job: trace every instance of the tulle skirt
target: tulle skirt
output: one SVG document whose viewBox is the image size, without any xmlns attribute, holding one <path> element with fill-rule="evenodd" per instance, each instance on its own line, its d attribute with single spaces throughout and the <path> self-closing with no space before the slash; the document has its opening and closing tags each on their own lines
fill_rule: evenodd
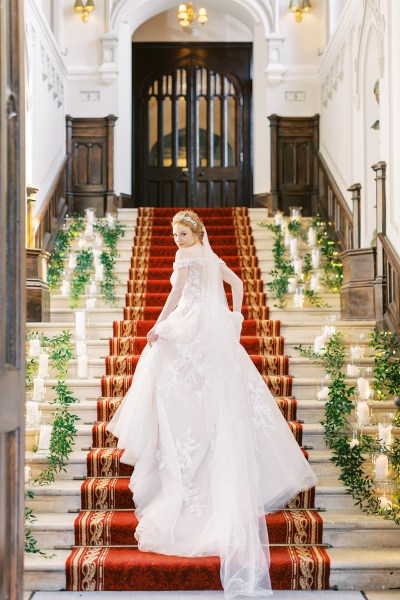
<svg viewBox="0 0 400 600">
<path fill-rule="evenodd" d="M 151 346 L 146 346 L 137 365 L 132 386 L 107 428 L 118 438 L 118 447 L 125 449 L 121 461 L 135 466 L 130 482 L 138 524 L 136 536 L 140 550 L 180 556 L 220 555 L 221 579 L 226 599 L 241 596 L 267 596 L 271 594 L 268 539 L 265 515 L 283 507 L 299 492 L 315 485 L 317 479 L 302 453 L 267 386 L 243 347 L 234 338 L 234 331 L 227 332 L 225 343 L 229 349 L 229 364 L 225 364 L 223 355 L 218 361 L 219 379 L 222 385 L 217 406 L 210 404 L 207 394 L 207 380 L 213 367 L 207 361 L 207 340 L 201 329 L 201 311 L 199 307 L 178 307 L 168 318 L 157 326 L 158 340 Z"/>
</svg>

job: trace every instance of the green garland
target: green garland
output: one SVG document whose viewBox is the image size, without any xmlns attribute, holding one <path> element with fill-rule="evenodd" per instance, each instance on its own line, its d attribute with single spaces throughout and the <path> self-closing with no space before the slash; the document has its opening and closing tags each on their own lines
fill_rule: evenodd
<svg viewBox="0 0 400 600">
<path fill-rule="evenodd" d="M 330 337 L 325 349 L 319 355 L 309 348 L 295 347 L 301 355 L 310 359 L 314 362 L 323 362 L 327 373 L 331 380 L 323 424 L 325 432 L 325 439 L 333 454 L 332 461 L 340 468 L 341 474 L 339 478 L 344 484 L 361 510 L 370 514 L 376 514 L 400 524 L 399 486 L 400 468 L 400 439 L 395 439 L 391 447 L 381 446 L 379 440 L 361 433 L 355 438 L 351 439 L 352 425 L 348 419 L 354 406 L 353 398 L 356 387 L 348 385 L 343 369 L 346 355 L 346 348 L 343 342 L 343 333 L 339 332 Z M 378 398 L 383 402 L 387 395 L 398 394 L 400 390 L 400 360 L 399 355 L 400 341 L 398 337 L 387 332 L 379 332 L 375 330 L 371 335 L 370 345 L 374 350 L 374 379 L 372 386 Z M 369 475 L 366 461 L 380 452 L 385 453 L 390 461 L 394 478 L 392 483 L 397 489 L 394 502 L 388 506 L 382 506 L 375 490 L 383 487 Z M 398 422 L 400 413 L 398 410 L 394 423 Z"/>
<path fill-rule="evenodd" d="M 312 227 L 317 230 L 318 245 L 325 260 L 323 264 L 323 283 L 331 292 L 339 292 L 341 287 L 343 278 L 343 266 L 338 257 L 339 252 L 336 247 L 335 242 L 330 239 L 327 227 L 332 227 L 332 224 L 329 220 L 328 223 L 322 221 L 320 215 L 317 214 L 312 220 Z"/>
<path fill-rule="evenodd" d="M 272 281 L 266 283 L 266 285 L 273 295 L 277 302 L 274 306 L 281 309 L 286 307 L 285 296 L 288 292 L 289 278 L 295 275 L 294 269 L 292 263 L 285 258 L 286 252 L 284 241 L 284 236 L 281 226 L 265 222 L 260 222 L 258 225 L 265 227 L 274 233 L 275 237 L 273 248 L 274 268 L 269 274 L 273 277 Z M 288 231 L 292 236 L 305 241 L 307 240 L 307 232 L 298 219 L 288 222 L 287 227 Z M 303 270 L 299 278 L 305 284 L 309 281 L 312 268 L 311 252 L 307 252 L 303 257 Z M 305 287 L 304 294 L 312 305 L 319 308 L 328 306 L 328 304 L 321 299 L 315 291 Z"/>
<path fill-rule="evenodd" d="M 48 460 L 48 466 L 39 473 L 33 482 L 41 485 L 45 485 L 54 482 L 56 474 L 62 471 L 66 471 L 66 466 L 74 445 L 77 432 L 76 423 L 79 419 L 78 415 L 71 414 L 68 409 L 73 404 L 78 402 L 65 382 L 67 375 L 69 361 L 74 358 L 72 343 L 72 333 L 67 330 L 51 338 L 37 332 L 28 332 L 27 341 L 35 337 L 40 339 L 41 346 L 49 350 L 49 364 L 56 373 L 57 384 L 51 388 L 55 391 L 55 398 L 52 403 L 58 406 L 54 412 L 53 428 L 51 433 Z M 25 518 L 26 522 L 25 535 L 25 551 L 29 553 L 39 553 L 48 556 L 39 549 L 29 526 L 36 518 L 31 509 L 25 507 Z M 26 362 L 26 381 L 28 390 L 32 388 L 33 380 L 38 370 L 38 358 L 28 358 Z M 34 497 L 34 491 L 27 491 L 26 495 L 30 498 Z M 38 451 L 36 445 L 32 452 Z"/>
<path fill-rule="evenodd" d="M 104 268 L 104 278 L 100 286 L 101 294 L 108 305 L 115 306 L 117 301 L 115 290 L 119 280 L 115 273 L 115 263 L 118 256 L 117 247 L 118 240 L 125 235 L 125 226 L 116 220 L 112 226 L 104 219 L 98 219 L 94 224 L 93 229 L 99 232 L 108 251 L 101 251 L 100 260 Z M 65 267 L 65 262 L 71 243 L 85 228 L 85 218 L 78 216 L 72 220 L 68 229 L 61 230 L 57 235 L 54 251 L 49 262 L 48 275 L 48 284 L 52 293 L 58 291 L 62 278 L 62 274 Z M 86 287 L 94 273 L 94 264 L 92 247 L 76 252 L 76 266 L 71 275 L 69 304 L 71 308 L 77 308 L 81 298 L 85 293 Z"/>
</svg>

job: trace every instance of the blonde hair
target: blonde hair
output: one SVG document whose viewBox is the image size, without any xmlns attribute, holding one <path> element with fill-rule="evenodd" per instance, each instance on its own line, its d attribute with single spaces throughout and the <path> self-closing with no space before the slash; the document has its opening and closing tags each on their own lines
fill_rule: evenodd
<svg viewBox="0 0 400 600">
<path fill-rule="evenodd" d="M 204 232 L 203 229 L 204 226 L 202 221 L 198 215 L 194 211 L 190 210 L 183 210 L 175 214 L 172 221 L 172 226 L 179 223 L 190 228 L 195 235 L 197 235 L 201 243 L 203 243 Z"/>
</svg>

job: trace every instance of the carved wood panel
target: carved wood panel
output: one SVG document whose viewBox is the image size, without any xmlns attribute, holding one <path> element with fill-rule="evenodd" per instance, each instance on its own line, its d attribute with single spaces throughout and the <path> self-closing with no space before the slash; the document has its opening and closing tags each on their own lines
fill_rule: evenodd
<svg viewBox="0 0 400 600">
<path fill-rule="evenodd" d="M 114 128 L 116 117 L 111 115 L 104 118 L 74 118 L 70 116 L 66 116 L 67 130 L 67 151 L 69 158 L 67 172 L 67 188 L 68 208 L 73 211 L 82 212 L 88 207 L 96 207 L 98 216 L 102 216 L 112 206 L 114 199 Z"/>
</svg>

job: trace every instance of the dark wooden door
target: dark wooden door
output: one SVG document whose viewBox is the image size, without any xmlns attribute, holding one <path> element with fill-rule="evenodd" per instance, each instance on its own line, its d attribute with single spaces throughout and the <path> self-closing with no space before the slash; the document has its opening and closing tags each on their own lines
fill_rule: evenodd
<svg viewBox="0 0 400 600">
<path fill-rule="evenodd" d="M 251 197 L 251 163 L 250 120 L 251 87 L 250 72 L 251 44 L 159 44 L 137 44 L 133 43 L 134 83 L 134 110 L 135 114 L 133 186 L 136 206 L 215 207 L 248 205 Z"/>
<path fill-rule="evenodd" d="M 271 189 L 273 210 L 279 209 L 288 214 L 290 205 L 302 206 L 302 216 L 309 216 L 316 213 L 318 189 L 318 169 L 317 154 L 319 143 L 319 116 L 307 117 L 282 117 L 274 115 L 269 117 L 271 125 Z"/>
</svg>

